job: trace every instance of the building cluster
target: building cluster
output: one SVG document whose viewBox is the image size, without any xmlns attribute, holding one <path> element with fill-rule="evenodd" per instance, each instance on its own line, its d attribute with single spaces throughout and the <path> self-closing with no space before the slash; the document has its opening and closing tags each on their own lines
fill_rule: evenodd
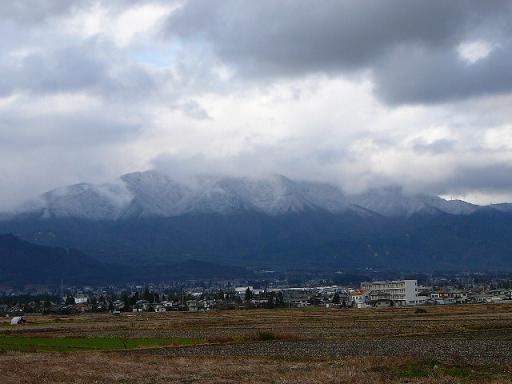
<svg viewBox="0 0 512 384">
<path fill-rule="evenodd" d="M 473 284 L 471 289 L 461 284 L 452 285 L 440 282 L 430 285 L 419 285 L 417 280 L 407 279 L 403 280 L 372 281 L 363 282 L 357 287 L 330 285 L 297 287 L 279 286 L 256 287 L 252 285 L 234 286 L 236 285 L 202 287 L 193 285 L 188 287 L 160 289 L 156 287 L 135 286 L 128 289 L 76 289 L 61 295 L 33 298 L 26 296 L 24 301 L 16 301 L 16 297 L 6 296 L 0 297 L 0 315 L 17 316 L 29 313 L 48 314 L 63 314 L 97 312 L 110 312 L 117 314 L 124 312 L 208 311 L 216 310 L 291 307 L 359 308 L 384 307 L 481 303 L 512 303 L 512 284 L 478 285 Z"/>
</svg>

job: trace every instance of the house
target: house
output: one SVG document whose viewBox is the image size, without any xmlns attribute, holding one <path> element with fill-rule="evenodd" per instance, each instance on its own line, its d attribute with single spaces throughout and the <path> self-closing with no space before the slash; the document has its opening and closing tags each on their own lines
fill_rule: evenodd
<svg viewBox="0 0 512 384">
<path fill-rule="evenodd" d="M 85 295 L 79 295 L 75 297 L 74 296 L 74 300 L 75 304 L 86 304 L 88 301 L 88 297 Z"/>
<path fill-rule="evenodd" d="M 287 304 L 291 306 L 300 307 L 305 307 L 310 305 L 310 299 L 318 294 L 317 289 L 309 288 L 302 287 L 300 288 L 285 288 L 280 290 L 283 296 L 283 301 Z"/>
<path fill-rule="evenodd" d="M 236 295 L 242 299 L 240 300 L 245 300 L 247 291 L 248 290 L 254 293 L 254 288 L 251 286 L 243 286 L 239 287 L 236 287 L 235 290 Z"/>
<path fill-rule="evenodd" d="M 166 310 L 169 311 L 174 309 L 173 306 L 174 306 L 172 301 L 162 301 L 160 304 L 165 307 Z"/>
<path fill-rule="evenodd" d="M 289 305 L 295 307 L 300 308 L 304 308 L 310 306 L 310 303 L 308 299 L 302 299 L 298 298 L 296 299 L 290 299 L 289 301 Z"/>
<path fill-rule="evenodd" d="M 145 300 L 138 300 L 137 302 L 136 300 L 135 308 L 140 309 L 143 311 L 149 311 L 151 308 L 151 304 L 149 301 Z"/>
<path fill-rule="evenodd" d="M 262 299 L 253 299 L 249 302 L 256 307 L 263 307 L 269 304 L 269 300 L 265 298 Z"/>
<path fill-rule="evenodd" d="M 430 299 L 430 297 L 426 295 L 418 295 L 417 298 L 417 303 L 420 305 L 424 305 L 428 303 Z"/>
<path fill-rule="evenodd" d="M 186 302 L 186 305 L 189 311 L 193 312 L 197 312 L 200 308 L 199 306 L 199 302 L 196 300 L 190 300 Z"/>
<path fill-rule="evenodd" d="M 115 309 L 119 311 L 120 311 L 125 308 L 125 303 L 121 300 L 114 300 L 112 304 Z"/>
<path fill-rule="evenodd" d="M 13 316 L 19 316 L 23 315 L 24 311 L 22 307 L 18 305 L 15 305 L 9 309 L 8 313 Z"/>
<path fill-rule="evenodd" d="M 359 308 L 367 308 L 369 307 L 368 302 L 369 300 L 368 291 L 364 289 L 359 289 L 357 290 L 351 290 L 349 293 L 349 303 L 350 303 L 352 307 Z"/>
<path fill-rule="evenodd" d="M 374 307 L 393 307 L 395 304 L 396 303 L 392 300 L 388 298 L 378 298 L 380 299 L 373 300 L 370 304 Z"/>
</svg>

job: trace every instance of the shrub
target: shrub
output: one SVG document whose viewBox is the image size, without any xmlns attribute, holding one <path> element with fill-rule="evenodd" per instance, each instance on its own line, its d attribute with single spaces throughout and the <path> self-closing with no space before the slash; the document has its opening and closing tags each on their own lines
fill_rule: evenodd
<svg viewBox="0 0 512 384">
<path fill-rule="evenodd" d="M 256 340 L 261 341 L 268 341 L 275 340 L 276 338 L 275 334 L 273 332 L 269 331 L 258 331 L 258 333 L 256 335 Z"/>
<path fill-rule="evenodd" d="M 235 340 L 235 338 L 231 336 L 227 336 L 219 335 L 217 336 L 210 336 L 207 338 L 207 342 L 210 343 L 227 343 L 234 342 Z"/>
</svg>

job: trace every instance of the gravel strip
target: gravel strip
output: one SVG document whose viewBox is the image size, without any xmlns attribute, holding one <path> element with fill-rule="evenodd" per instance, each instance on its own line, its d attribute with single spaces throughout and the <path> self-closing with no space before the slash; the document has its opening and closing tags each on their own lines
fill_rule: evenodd
<svg viewBox="0 0 512 384">
<path fill-rule="evenodd" d="M 440 338 L 419 339 L 394 338 L 379 340 L 329 341 L 288 341 L 254 342 L 236 344 L 215 344 L 173 348 L 159 348 L 134 351 L 130 353 L 162 354 L 174 357 L 183 356 L 243 356 L 284 358 L 329 359 L 353 356 L 366 356 L 411 357 L 425 359 L 434 359 L 447 362 L 490 363 L 510 362 L 510 357 L 512 353 L 512 342 L 503 340 L 438 339 Z"/>
</svg>

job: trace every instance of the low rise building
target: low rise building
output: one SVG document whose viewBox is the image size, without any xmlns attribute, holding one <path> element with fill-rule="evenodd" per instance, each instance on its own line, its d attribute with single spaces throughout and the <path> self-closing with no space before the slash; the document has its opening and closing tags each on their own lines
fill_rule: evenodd
<svg viewBox="0 0 512 384">
<path fill-rule="evenodd" d="M 369 300 L 368 291 L 365 289 L 357 289 L 353 290 L 350 290 L 349 294 L 350 306 L 354 307 L 355 308 L 369 308 L 369 303 L 368 305 Z"/>
</svg>

